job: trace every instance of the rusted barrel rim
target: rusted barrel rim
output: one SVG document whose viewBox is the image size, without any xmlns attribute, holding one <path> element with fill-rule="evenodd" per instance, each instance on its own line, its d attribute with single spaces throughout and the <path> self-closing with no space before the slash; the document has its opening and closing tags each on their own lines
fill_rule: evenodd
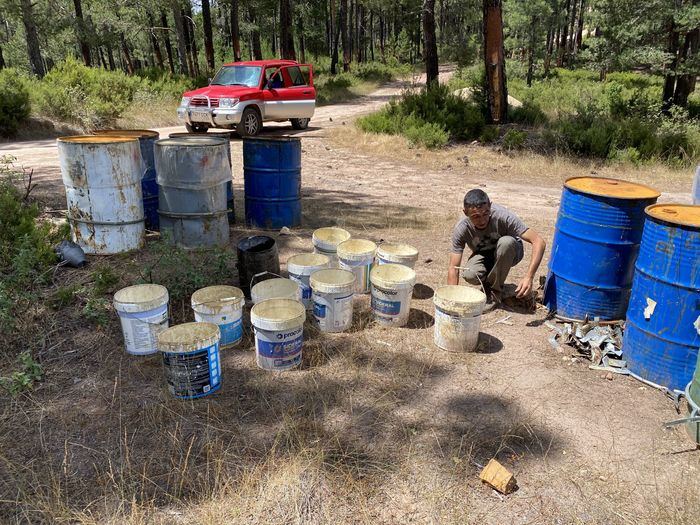
<svg viewBox="0 0 700 525">
<path fill-rule="evenodd" d="M 700 228 L 700 206 L 687 204 L 673 203 L 663 203 L 661 204 L 653 204 L 646 207 L 645 212 L 648 217 L 667 223 L 677 225 L 686 226 L 697 229 Z M 656 213 L 652 213 L 655 209 L 666 208 L 666 216 Z M 689 216 L 691 220 L 686 220 L 684 215 Z"/>
<path fill-rule="evenodd" d="M 84 144 L 104 144 L 119 143 L 138 142 L 138 137 L 131 137 L 120 135 L 117 136 L 113 135 L 75 135 L 71 136 L 58 137 L 57 142 Z"/>
<path fill-rule="evenodd" d="M 586 194 L 623 200 L 639 200 L 654 199 L 658 198 L 661 194 L 657 189 L 646 185 L 628 181 L 606 177 L 578 176 L 566 178 L 564 185 L 567 188 L 573 191 Z M 644 197 L 636 196 L 612 195 L 600 191 L 582 190 L 571 185 L 571 182 L 580 179 L 593 179 L 610 182 L 616 185 L 621 183 L 642 188 L 651 192 L 652 194 Z"/>
<path fill-rule="evenodd" d="M 100 130 L 96 130 L 92 132 L 93 135 L 100 136 L 108 135 L 109 136 L 118 136 L 142 138 L 158 138 L 160 133 L 154 130 L 144 129 L 128 129 L 124 130 L 116 129 L 102 129 Z"/>
</svg>

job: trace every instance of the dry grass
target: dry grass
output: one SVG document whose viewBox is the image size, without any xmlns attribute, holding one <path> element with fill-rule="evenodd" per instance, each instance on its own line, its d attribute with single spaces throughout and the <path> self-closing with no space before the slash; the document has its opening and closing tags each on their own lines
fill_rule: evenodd
<svg viewBox="0 0 700 525">
<path fill-rule="evenodd" d="M 120 129 L 141 129 L 148 128 L 180 125 L 177 116 L 177 108 L 179 100 L 172 101 L 164 100 L 156 100 L 152 102 L 134 102 L 117 121 L 114 127 Z"/>
<path fill-rule="evenodd" d="M 351 148 L 356 152 L 396 160 L 409 160 L 434 171 L 463 171 L 467 168 L 483 173 L 489 179 L 507 180 L 516 183 L 523 180 L 542 185 L 558 186 L 569 177 L 591 175 L 629 180 L 654 186 L 663 191 L 689 193 L 693 178 L 688 170 L 675 169 L 661 163 L 644 164 L 639 166 L 625 163 L 575 159 L 561 155 L 552 156 L 528 152 L 502 153 L 491 147 L 478 144 L 459 144 L 440 150 L 428 150 L 410 146 L 408 141 L 400 136 L 381 135 L 366 133 L 352 125 L 332 130 L 331 138 L 336 147 Z"/>
</svg>

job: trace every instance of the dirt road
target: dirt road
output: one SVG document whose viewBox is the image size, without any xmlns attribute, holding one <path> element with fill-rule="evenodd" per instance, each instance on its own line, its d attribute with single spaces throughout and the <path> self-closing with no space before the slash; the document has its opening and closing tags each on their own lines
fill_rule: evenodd
<svg viewBox="0 0 700 525">
<path fill-rule="evenodd" d="M 194 519 L 223 510 L 223 516 L 252 523 L 257 512 L 272 512 L 269 522 L 276 522 L 281 508 L 303 508 L 308 522 L 385 523 L 695 523 L 700 511 L 700 461 L 683 430 L 663 431 L 660 424 L 677 417 L 671 402 L 655 390 L 625 377 L 608 378 L 588 369 L 585 361 L 552 350 L 542 311 L 498 310 L 483 317 L 483 343 L 478 353 L 456 356 L 436 350 L 432 343 L 432 305 L 429 292 L 445 280 L 450 230 L 459 216 L 461 196 L 472 186 L 484 187 L 494 201 L 508 206 L 551 242 L 561 188 L 559 179 L 543 184 L 526 163 L 519 171 L 517 158 L 504 157 L 492 164 L 467 162 L 449 169 L 432 169 L 419 162 L 419 150 L 406 158 L 370 155 L 367 148 L 344 141 L 344 129 L 358 115 L 376 109 L 406 86 L 398 82 L 354 102 L 320 108 L 303 138 L 303 180 L 304 228 L 280 239 L 282 258 L 311 247 L 310 232 L 317 227 L 334 224 L 350 229 L 354 236 L 407 242 L 419 248 L 418 279 L 428 293 L 413 301 L 412 321 L 407 329 L 387 330 L 374 326 L 321 340 L 330 349 L 317 367 L 273 378 L 255 369 L 249 351 L 224 358 L 235 380 L 229 379 L 218 408 L 224 424 L 232 417 L 246 422 L 248 397 L 260 392 L 292 407 L 316 400 L 312 414 L 298 416 L 324 428 L 320 438 L 331 434 L 343 443 L 342 461 L 353 461 L 347 472 L 353 480 L 353 493 L 340 493 L 329 480 L 319 482 L 303 469 L 289 480 L 267 479 L 249 497 L 262 499 L 255 504 L 224 493 L 217 502 L 178 510 Z M 0 146 L 0 154 L 14 155 L 22 165 L 34 170 L 39 192 L 59 211 L 64 204 L 54 140 Z M 484 463 L 494 455 L 514 470 L 521 489 L 504 499 L 479 484 L 477 463 Z M 126 364 L 123 398 L 159 377 L 157 370 L 145 374 Z M 232 143 L 237 215 L 243 210 L 240 141 Z M 294 492 L 299 484 L 325 495 L 309 503 L 308 494 L 265 500 L 265 489 Z M 280 431 L 287 421 L 257 421 L 259 433 Z M 111 385 L 106 377 L 103 385 L 93 387 L 102 394 L 95 404 L 107 406 Z M 687 201 L 686 192 L 665 193 L 662 199 Z M 589 167 L 572 165 L 572 175 L 590 173 Z M 526 267 L 522 263 L 508 280 L 515 283 Z M 49 409 L 67 406 L 57 397 Z M 73 454 L 91 458 L 90 453 L 75 448 Z M 248 231 L 234 226 L 234 237 Z M 182 128 L 163 128 L 160 136 Z M 268 407 L 270 418 L 283 416 Z M 110 335 L 119 345 L 117 328 Z M 289 133 L 289 127 L 272 133 Z M 546 259 L 539 273 L 546 273 Z"/>
</svg>

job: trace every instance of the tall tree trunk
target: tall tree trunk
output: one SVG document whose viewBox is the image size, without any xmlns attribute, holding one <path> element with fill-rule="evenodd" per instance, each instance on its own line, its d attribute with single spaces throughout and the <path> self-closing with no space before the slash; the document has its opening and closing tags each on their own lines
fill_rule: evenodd
<svg viewBox="0 0 700 525">
<path fill-rule="evenodd" d="M 293 30 L 293 16 L 291 0 L 279 0 L 280 18 L 280 54 L 282 59 L 296 60 L 296 55 L 294 47 Z"/>
<path fill-rule="evenodd" d="M 527 52 L 528 68 L 526 78 L 526 82 L 528 87 L 532 86 L 532 82 L 534 74 L 534 50 L 536 42 L 536 26 L 537 22 L 536 17 L 533 16 L 531 20 L 530 27 L 530 35 Z"/>
<path fill-rule="evenodd" d="M 379 39 L 381 59 L 384 64 L 386 62 L 385 51 L 385 33 L 386 25 L 384 13 L 380 11 L 379 19 L 379 23 L 380 41 Z"/>
<path fill-rule="evenodd" d="M 230 22 L 231 30 L 231 39 L 233 51 L 234 61 L 238 62 L 242 60 L 241 52 L 240 39 L 239 9 L 239 0 L 231 0 Z"/>
<path fill-rule="evenodd" d="M 130 75 L 133 75 L 135 71 L 134 65 L 128 45 L 125 36 L 122 31 L 120 34 L 120 39 L 121 47 L 124 58 L 127 73 Z"/>
<path fill-rule="evenodd" d="M 151 43 L 155 56 L 156 64 L 158 68 L 163 69 L 164 65 L 162 53 L 155 32 L 155 23 L 152 14 L 148 11 L 148 19 L 150 27 L 149 32 Z"/>
<path fill-rule="evenodd" d="M 680 50 L 677 70 L 680 69 L 676 77 L 676 84 L 673 97 L 673 104 L 683 107 L 687 107 L 689 95 L 694 91 L 697 77 L 696 72 L 692 71 L 688 71 L 688 67 L 683 68 L 687 62 L 692 61 L 694 56 L 698 54 L 698 49 L 700 45 L 700 28 L 697 27 L 686 34 L 684 44 Z"/>
<path fill-rule="evenodd" d="M 31 0 L 20 0 L 20 5 L 23 24 L 24 26 L 31 72 L 41 78 L 45 75 L 46 71 L 41 55 L 40 45 L 33 12 L 33 5 Z"/>
<path fill-rule="evenodd" d="M 275 6 L 272 21 L 272 33 L 270 38 L 271 42 L 271 47 L 272 55 L 276 57 L 277 55 L 277 6 Z"/>
<path fill-rule="evenodd" d="M 255 60 L 262 60 L 262 49 L 260 37 L 260 29 L 258 23 L 256 11 L 249 1 L 247 5 L 247 10 L 250 23 L 252 27 L 250 32 L 251 42 L 251 50 Z"/>
<path fill-rule="evenodd" d="M 116 65 L 114 57 L 113 49 L 111 43 L 108 41 L 106 44 L 107 54 L 109 66 L 110 70 L 113 71 L 116 69 Z"/>
<path fill-rule="evenodd" d="M 370 10 L 370 17 L 369 26 L 370 30 L 369 41 L 370 61 L 375 61 L 374 43 L 375 39 L 375 31 L 374 10 Z"/>
<path fill-rule="evenodd" d="M 106 70 L 108 69 L 108 65 L 106 61 L 102 47 L 97 46 L 97 51 L 100 61 L 101 67 Z"/>
<path fill-rule="evenodd" d="M 196 34 L 196 29 L 193 17 L 191 4 L 187 3 L 185 22 L 189 37 L 190 51 L 191 52 L 192 68 L 193 75 L 198 76 L 200 75 L 200 71 L 198 59 L 198 52 Z"/>
<path fill-rule="evenodd" d="M 546 42 L 545 54 L 543 62 L 543 74 L 546 78 L 549 74 L 550 67 L 553 48 L 554 36 L 554 28 L 550 25 L 547 35 Z"/>
<path fill-rule="evenodd" d="M 2 50 L 2 48 L 0 45 L 0 70 L 1 70 L 6 66 Z"/>
<path fill-rule="evenodd" d="M 680 42 L 680 36 L 672 15 L 667 22 L 668 34 L 669 38 L 667 52 L 673 57 L 671 62 L 668 67 L 668 70 L 665 76 L 664 85 L 662 96 L 662 108 L 665 113 L 669 112 L 672 105 L 676 82 L 676 71 L 678 63 L 678 54 Z"/>
<path fill-rule="evenodd" d="M 567 38 L 567 32 L 568 20 L 571 4 L 571 0 L 567 0 L 564 17 L 562 22 L 560 22 L 559 39 L 557 50 L 557 66 L 560 67 L 563 65 L 564 56 Z"/>
<path fill-rule="evenodd" d="M 205 55 L 207 67 L 209 73 L 213 71 L 215 67 L 215 63 L 211 17 L 211 9 L 209 0 L 201 0 L 202 9 L 202 13 Z"/>
<path fill-rule="evenodd" d="M 505 123 L 507 116 L 507 90 L 503 39 L 502 0 L 483 0 L 483 25 L 486 80 L 487 110 L 487 120 L 492 123 Z"/>
<path fill-rule="evenodd" d="M 187 34 L 185 27 L 181 9 L 178 3 L 174 1 L 172 8 L 176 32 L 179 64 L 179 72 L 184 75 L 190 76 L 190 68 L 188 63 L 187 42 Z"/>
<path fill-rule="evenodd" d="M 349 44 L 348 25 L 347 15 L 348 11 L 348 0 L 340 0 L 340 6 L 339 21 L 343 54 L 343 71 L 348 72 L 350 68 L 349 67 L 351 61 L 351 57 Z"/>
<path fill-rule="evenodd" d="M 348 54 L 350 62 L 352 62 L 352 58 L 354 54 L 355 50 L 355 39 L 356 35 L 355 28 L 355 1 L 350 0 L 347 14 L 348 34 L 348 47 L 349 49 Z"/>
<path fill-rule="evenodd" d="M 584 17 L 586 9 L 586 0 L 581 0 L 578 19 L 578 24 L 576 36 L 574 44 L 574 54 L 580 49 L 582 43 L 584 22 Z"/>
<path fill-rule="evenodd" d="M 332 75 L 337 74 L 338 54 L 339 25 L 336 19 L 336 9 L 335 0 L 329 0 L 329 16 L 331 35 L 331 62 L 330 71 Z"/>
<path fill-rule="evenodd" d="M 87 39 L 87 32 L 82 10 L 82 0 L 73 0 L 74 8 L 76 19 L 76 35 L 81 52 L 82 57 L 85 65 L 90 67 L 92 64 L 89 45 Z"/>
<path fill-rule="evenodd" d="M 571 5 L 571 12 L 569 17 L 568 40 L 567 45 L 565 49 L 565 62 L 568 63 L 573 50 L 575 39 L 575 25 L 579 0 L 572 0 Z"/>
<path fill-rule="evenodd" d="M 167 18 L 165 11 L 161 10 L 161 25 L 164 29 L 164 43 L 166 50 L 168 61 L 169 67 L 171 74 L 175 74 L 173 55 L 170 39 Z"/>
<path fill-rule="evenodd" d="M 304 33 L 303 19 L 303 15 L 299 14 L 297 18 L 297 30 L 299 42 L 300 62 L 305 63 L 306 61 L 306 55 Z"/>
<path fill-rule="evenodd" d="M 438 69 L 438 57 L 436 37 L 435 16 L 434 12 L 435 8 L 435 0 L 424 0 L 422 8 L 423 43 L 424 51 L 424 57 L 426 69 L 426 85 L 437 83 L 439 74 Z"/>
<path fill-rule="evenodd" d="M 359 65 L 363 60 L 363 48 L 364 32 L 363 28 L 364 24 L 363 13 L 363 6 L 357 0 L 355 9 L 356 13 L 356 60 Z"/>
</svg>

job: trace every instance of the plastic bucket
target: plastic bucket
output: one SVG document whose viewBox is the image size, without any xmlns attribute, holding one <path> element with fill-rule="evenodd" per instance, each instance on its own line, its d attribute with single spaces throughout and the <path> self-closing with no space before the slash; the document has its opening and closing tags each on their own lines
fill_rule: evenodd
<svg viewBox="0 0 700 525">
<path fill-rule="evenodd" d="M 167 289 L 163 286 L 155 284 L 144 284 L 126 287 L 116 292 L 113 299 L 113 305 L 120 318 L 125 345 L 127 353 L 135 355 L 148 355 L 158 352 L 157 335 L 162 331 L 168 328 L 168 305 L 169 297 Z"/>
<path fill-rule="evenodd" d="M 195 321 L 216 324 L 219 328 L 221 333 L 220 348 L 225 348 L 233 346 L 241 340 L 243 335 L 242 318 L 242 310 L 244 302 L 243 292 L 237 287 L 220 285 L 203 288 L 194 292 L 191 298 L 191 305 L 194 312 Z"/>
<path fill-rule="evenodd" d="M 401 264 L 413 269 L 418 258 L 419 253 L 417 249 L 407 244 L 399 243 L 385 243 L 387 244 L 382 244 L 377 248 L 376 257 L 378 264 Z"/>
<path fill-rule="evenodd" d="M 435 314 L 434 343 L 443 350 L 469 352 L 474 350 L 477 346 L 481 317 L 486 301 L 486 295 L 479 290 L 465 286 L 455 285 L 447 285 L 437 289 L 434 296 Z"/>
<path fill-rule="evenodd" d="M 255 335 L 256 359 L 259 367 L 266 370 L 279 371 L 288 370 L 301 364 L 303 340 L 303 327 L 306 316 L 306 310 L 301 302 L 289 299 L 269 299 L 254 305 L 251 311 L 251 320 Z"/>
<path fill-rule="evenodd" d="M 292 257 L 287 260 L 287 269 L 290 279 L 296 282 L 299 288 L 299 298 L 307 310 L 313 309 L 312 292 L 309 281 L 311 274 L 320 270 L 326 269 L 330 267 L 330 260 L 328 256 L 314 253 L 315 254 L 300 254 Z"/>
<path fill-rule="evenodd" d="M 300 290 L 298 284 L 293 280 L 285 278 L 273 278 L 258 283 L 253 286 L 251 290 L 251 297 L 254 305 L 264 300 L 282 298 L 286 299 L 299 300 L 299 296 Z"/>
<path fill-rule="evenodd" d="M 337 252 L 339 264 L 339 268 L 351 271 L 355 274 L 356 279 L 355 286 L 355 293 L 360 294 L 370 293 L 370 284 L 369 275 L 372 267 L 377 246 L 374 242 L 368 240 L 358 239 L 352 239 L 339 244 Z"/>
<path fill-rule="evenodd" d="M 355 275 L 348 270 L 334 269 L 319 270 L 311 275 L 310 282 L 312 292 L 314 317 L 318 324 L 321 331 L 326 332 L 342 332 L 351 326 L 353 314 L 353 296 L 355 284 Z"/>
<path fill-rule="evenodd" d="M 416 278 L 415 270 L 403 265 L 389 263 L 377 266 L 371 271 L 371 306 L 375 318 L 379 324 L 391 326 L 403 326 L 407 324 L 410 310 L 410 302 Z"/>
<path fill-rule="evenodd" d="M 177 398 L 184 399 L 193 399 L 208 395 L 218 390 L 221 386 L 221 371 L 219 350 L 220 336 L 220 330 L 216 324 L 195 322 L 182 324 L 169 328 L 158 335 L 158 348 L 163 356 L 164 372 L 169 391 Z"/>
<path fill-rule="evenodd" d="M 335 227 L 324 227 L 314 231 L 312 235 L 312 241 L 315 253 L 322 254 L 328 256 L 330 260 L 332 268 L 338 268 L 338 263 L 337 248 L 339 244 L 348 240 L 351 238 L 351 234 L 347 231 L 341 228 Z"/>
</svg>

